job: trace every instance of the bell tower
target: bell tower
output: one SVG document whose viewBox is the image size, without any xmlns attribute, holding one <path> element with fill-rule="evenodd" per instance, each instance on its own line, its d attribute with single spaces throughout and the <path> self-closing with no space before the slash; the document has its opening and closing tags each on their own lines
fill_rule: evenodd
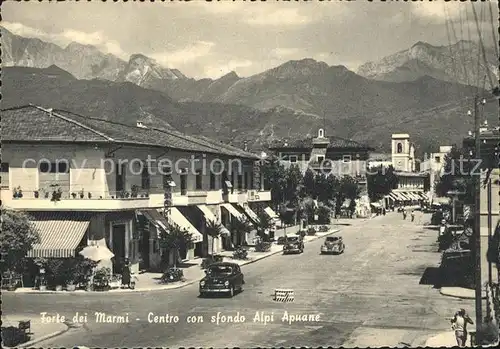
<svg viewBox="0 0 500 349">
<path fill-rule="evenodd" d="M 392 134 L 392 165 L 396 171 L 402 171 L 406 172 L 411 171 L 411 167 L 410 140 L 410 136 L 407 134 Z"/>
</svg>

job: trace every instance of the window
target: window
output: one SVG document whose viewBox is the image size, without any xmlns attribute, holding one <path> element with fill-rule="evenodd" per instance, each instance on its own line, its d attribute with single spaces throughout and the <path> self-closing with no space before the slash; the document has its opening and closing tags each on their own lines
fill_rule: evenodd
<svg viewBox="0 0 500 349">
<path fill-rule="evenodd" d="M 175 184 L 172 178 L 171 173 L 171 168 L 168 166 L 164 166 L 161 170 L 161 172 L 159 172 L 163 174 L 163 189 L 166 190 L 171 188 L 171 187 L 175 186 Z"/>
<path fill-rule="evenodd" d="M 400 143 L 397 143 L 397 153 L 402 153 L 403 151 L 403 147 L 402 143 L 398 142 Z"/>
<path fill-rule="evenodd" d="M 1 165 L 0 173 L 1 181 L 0 186 L 3 187 L 9 187 L 9 163 L 2 162 Z"/>
<path fill-rule="evenodd" d="M 296 163 L 298 159 L 297 155 L 292 155 L 289 157 L 289 161 L 292 163 Z"/>
<path fill-rule="evenodd" d="M 42 173 L 67 173 L 69 172 L 69 168 L 68 163 L 64 162 L 50 163 L 50 164 L 46 162 L 41 162 L 39 166 L 39 171 Z"/>
<path fill-rule="evenodd" d="M 241 190 L 243 189 L 243 178 L 241 177 L 243 177 L 240 173 L 237 177 L 238 183 L 238 189 Z"/>
<path fill-rule="evenodd" d="M 203 189 L 203 185 L 202 181 L 203 177 L 201 176 L 203 176 L 201 171 L 198 171 L 196 174 L 196 188 L 197 190 L 201 190 Z"/>
<path fill-rule="evenodd" d="M 324 161 L 325 157 L 323 156 L 317 156 L 317 162 L 320 163 Z"/>
<path fill-rule="evenodd" d="M 323 129 L 319 129 L 318 134 L 318 138 L 323 138 L 324 136 L 324 131 Z"/>
<path fill-rule="evenodd" d="M 248 177 L 248 173 L 246 171 L 244 174 L 244 187 L 245 189 L 249 189 Z"/>
<path fill-rule="evenodd" d="M 436 156 L 435 158 L 435 162 L 438 163 L 442 162 L 440 161 L 440 159 L 441 161 L 440 156 Z"/>
<path fill-rule="evenodd" d="M 215 190 L 216 188 L 216 176 L 215 174 L 211 172 L 210 175 L 210 190 Z"/>
<path fill-rule="evenodd" d="M 187 189 L 187 175 L 186 170 L 180 170 L 182 171 L 180 175 L 180 183 L 181 195 L 186 195 Z"/>
<path fill-rule="evenodd" d="M 346 163 L 350 163 L 351 161 L 351 155 L 344 155 L 342 159 L 343 162 Z"/>
<path fill-rule="evenodd" d="M 150 189 L 150 173 L 148 164 L 143 164 L 143 166 L 141 174 L 141 188 L 146 190 Z"/>
</svg>

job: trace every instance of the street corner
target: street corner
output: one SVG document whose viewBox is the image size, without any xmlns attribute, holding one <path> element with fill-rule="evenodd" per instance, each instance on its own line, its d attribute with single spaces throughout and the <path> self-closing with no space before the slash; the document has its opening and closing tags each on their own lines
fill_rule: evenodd
<svg viewBox="0 0 500 349">
<path fill-rule="evenodd" d="M 58 314 L 39 313 L 41 314 L 24 314 L 2 315 L 2 339 L 4 347 L 30 347 L 40 342 L 56 337 L 65 333 L 71 328 L 72 324 L 66 321 L 65 317 Z"/>
<path fill-rule="evenodd" d="M 460 287 L 442 287 L 440 290 L 440 294 L 449 297 L 457 298 L 462 299 L 475 299 L 475 290 L 473 289 L 464 288 Z M 487 297 L 485 292 L 483 290 L 482 295 L 482 299 L 486 299 Z"/>
<path fill-rule="evenodd" d="M 443 332 L 436 334 L 435 334 L 431 337 L 427 339 L 424 346 L 427 347 L 453 347 L 457 346 L 457 342 L 453 331 L 445 331 L 447 332 Z"/>
</svg>

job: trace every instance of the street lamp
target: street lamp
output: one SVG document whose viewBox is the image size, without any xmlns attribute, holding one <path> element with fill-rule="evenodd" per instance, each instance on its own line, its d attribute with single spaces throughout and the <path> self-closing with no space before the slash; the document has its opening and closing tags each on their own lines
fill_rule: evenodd
<svg viewBox="0 0 500 349">
<path fill-rule="evenodd" d="M 482 301 L 481 268 L 481 250 L 480 246 L 481 242 L 480 235 L 480 190 L 481 180 L 480 175 L 472 173 L 470 174 L 474 176 L 475 199 L 474 210 L 474 224 L 475 258 L 475 299 L 476 321 L 476 328 L 479 329 L 482 324 Z M 480 101 L 477 95 L 474 98 L 474 126 L 475 148 L 475 156 L 476 160 L 481 159 L 480 145 L 481 147 L 480 135 L 481 127 L 479 111 L 479 105 L 485 105 L 486 99 L 482 98 Z M 476 343 L 481 343 L 479 330 L 476 334 Z M 467 113 L 468 116 L 472 116 L 470 109 Z"/>
</svg>

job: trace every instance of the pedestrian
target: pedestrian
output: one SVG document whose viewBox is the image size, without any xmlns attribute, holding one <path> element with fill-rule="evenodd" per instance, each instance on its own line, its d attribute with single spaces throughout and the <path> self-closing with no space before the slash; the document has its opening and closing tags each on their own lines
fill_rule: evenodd
<svg viewBox="0 0 500 349">
<path fill-rule="evenodd" d="M 415 214 L 413 210 L 411 212 L 411 221 L 413 222 L 415 218 Z"/>
<path fill-rule="evenodd" d="M 386 208 L 384 207 L 382 211 L 384 216 L 386 215 Z"/>
<path fill-rule="evenodd" d="M 459 347 L 465 347 L 467 340 L 467 324 L 475 324 L 470 318 L 464 309 L 460 309 L 454 316 L 451 320 L 452 328 L 455 332 L 457 343 Z"/>
<path fill-rule="evenodd" d="M 124 263 L 124 265 L 122 271 L 122 287 L 130 287 L 131 276 L 130 263 L 128 258 L 125 258 Z"/>
<path fill-rule="evenodd" d="M 406 220 L 407 212 L 406 214 L 406 210 L 404 207 L 402 212 L 403 214 L 403 219 Z"/>
</svg>

